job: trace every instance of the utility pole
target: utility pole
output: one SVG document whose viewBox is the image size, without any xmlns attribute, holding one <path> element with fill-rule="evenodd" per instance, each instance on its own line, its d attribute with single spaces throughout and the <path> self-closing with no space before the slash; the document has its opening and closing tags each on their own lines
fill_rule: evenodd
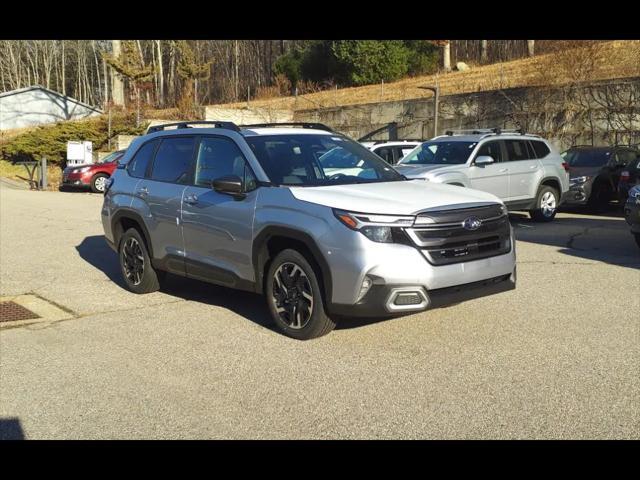
<svg viewBox="0 0 640 480">
<path fill-rule="evenodd" d="M 434 126 L 433 131 L 433 135 L 434 137 L 438 135 L 438 127 L 439 105 L 439 87 L 438 82 L 436 77 L 436 82 L 434 86 L 420 86 L 417 88 L 428 90 L 434 92 L 434 113 L 433 122 Z"/>
</svg>

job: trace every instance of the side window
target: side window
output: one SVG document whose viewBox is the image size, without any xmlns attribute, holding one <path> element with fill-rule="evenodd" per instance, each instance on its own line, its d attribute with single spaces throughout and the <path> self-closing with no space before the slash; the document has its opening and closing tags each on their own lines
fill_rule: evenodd
<svg viewBox="0 0 640 480">
<path fill-rule="evenodd" d="M 501 146 L 499 141 L 492 141 L 488 142 L 481 146 L 476 156 L 476 158 L 479 156 L 491 156 L 495 162 L 502 162 L 502 155 Z"/>
<path fill-rule="evenodd" d="M 194 181 L 196 185 L 204 187 L 211 187 L 212 181 L 221 177 L 229 175 L 236 175 L 245 181 L 245 189 L 248 185 L 247 180 L 252 181 L 255 185 L 255 177 L 253 177 L 240 150 L 232 140 L 222 137 L 203 137 L 200 143 L 196 160 L 195 177 Z"/>
<path fill-rule="evenodd" d="M 169 137 L 163 139 L 156 153 L 150 177 L 153 180 L 183 184 L 187 182 L 193 153 L 194 137 Z"/>
<path fill-rule="evenodd" d="M 393 164 L 393 156 L 391 148 L 385 147 L 384 148 L 380 148 L 375 151 L 376 154 L 385 160 L 388 164 Z"/>
<path fill-rule="evenodd" d="M 637 157 L 637 153 L 631 150 L 622 150 L 618 152 L 618 154 L 619 164 L 624 165 L 626 166 L 631 164 Z"/>
<path fill-rule="evenodd" d="M 537 158 L 543 158 L 547 156 L 550 152 L 550 150 L 545 143 L 544 143 L 540 141 L 530 141 L 531 145 L 532 145 L 535 152 Z"/>
<path fill-rule="evenodd" d="M 401 150 L 400 159 L 409 154 L 415 147 L 402 147 Z"/>
<path fill-rule="evenodd" d="M 143 145 L 136 153 L 130 162 L 128 163 L 127 168 L 128 173 L 133 177 L 140 178 L 144 178 L 147 167 L 153 156 L 153 154 L 158 143 L 158 140 L 153 140 Z"/>
<path fill-rule="evenodd" d="M 504 140 L 507 152 L 508 161 L 517 161 L 530 159 L 529 154 L 527 148 L 527 142 L 520 140 Z"/>
</svg>

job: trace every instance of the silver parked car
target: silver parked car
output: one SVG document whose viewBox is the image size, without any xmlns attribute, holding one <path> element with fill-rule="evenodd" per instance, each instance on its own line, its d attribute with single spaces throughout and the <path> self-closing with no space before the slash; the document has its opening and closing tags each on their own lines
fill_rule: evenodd
<svg viewBox="0 0 640 480">
<path fill-rule="evenodd" d="M 177 130 L 158 125 L 132 143 L 107 185 L 102 212 L 102 221 L 107 242 L 118 254 L 122 274 L 128 289 L 139 294 L 158 290 L 165 271 L 229 287 L 264 294 L 273 319 L 283 333 L 298 339 L 309 339 L 331 332 L 340 316 L 391 316 L 418 311 L 516 288 L 515 243 L 505 207 L 493 194 L 405 178 L 372 152 L 350 139 L 320 124 L 261 125 L 240 127 L 228 122 L 177 123 Z M 209 128 L 191 128 L 199 123 L 210 123 Z"/>
<path fill-rule="evenodd" d="M 539 221 L 552 221 L 558 208 L 569 193 L 569 166 L 548 142 L 536 135 L 525 134 L 520 131 L 504 131 L 493 129 L 453 132 L 448 132 L 423 143 L 402 159 L 395 168 L 409 178 L 420 178 L 429 181 L 472 188 L 490 193 L 501 199 L 510 210 L 528 210 L 533 219 Z"/>
</svg>

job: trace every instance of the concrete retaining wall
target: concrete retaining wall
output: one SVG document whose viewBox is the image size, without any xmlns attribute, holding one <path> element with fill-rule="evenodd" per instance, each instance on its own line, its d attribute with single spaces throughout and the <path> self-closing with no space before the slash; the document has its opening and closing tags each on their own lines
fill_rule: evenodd
<svg viewBox="0 0 640 480">
<path fill-rule="evenodd" d="M 439 135 L 450 129 L 485 128 L 491 127 L 512 128 L 522 127 L 528 132 L 537 133 L 549 139 L 560 149 L 575 144 L 632 144 L 640 142 L 640 77 L 557 88 L 516 88 L 440 97 Z M 433 113 L 434 103 L 432 97 L 392 102 L 376 103 L 330 108 L 299 110 L 294 113 L 294 120 L 324 123 L 354 138 L 358 138 L 391 122 L 398 122 L 398 137 L 409 139 L 422 138 L 427 139 L 433 136 Z M 381 140 L 386 139 L 386 132 L 374 138 Z"/>
</svg>

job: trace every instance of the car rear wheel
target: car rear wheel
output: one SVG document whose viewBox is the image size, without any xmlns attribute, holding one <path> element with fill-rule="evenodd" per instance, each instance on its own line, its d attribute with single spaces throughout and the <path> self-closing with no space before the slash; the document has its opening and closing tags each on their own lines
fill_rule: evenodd
<svg viewBox="0 0 640 480">
<path fill-rule="evenodd" d="M 91 190 L 95 193 L 104 193 L 106 187 L 106 183 L 109 177 L 104 174 L 97 174 L 92 178 L 91 183 Z"/>
<path fill-rule="evenodd" d="M 130 228 L 121 237 L 118 251 L 121 270 L 127 288 L 133 292 L 139 294 L 150 293 L 159 290 L 160 286 L 160 281 L 164 272 L 158 272 L 152 267 L 149 255 L 144 241 L 140 233 L 134 228 Z"/>
<path fill-rule="evenodd" d="M 553 220 L 557 212 L 558 202 L 558 193 L 554 188 L 547 186 L 542 186 L 539 190 L 536 199 L 536 208 L 529 212 L 532 219 L 539 222 L 549 222 Z"/>
<path fill-rule="evenodd" d="M 595 184 L 593 188 L 590 196 L 587 203 L 590 210 L 595 213 L 603 212 L 608 205 L 611 198 L 611 189 L 608 185 L 600 183 L 602 184 Z"/>
<path fill-rule="evenodd" d="M 297 251 L 290 249 L 285 249 L 275 257 L 269 268 L 266 281 L 265 292 L 269 309 L 274 320 L 279 329 L 288 336 L 296 339 L 305 340 L 319 337 L 327 334 L 335 328 L 336 323 L 327 316 L 319 283 L 319 278 L 314 269 L 303 255 Z"/>
</svg>

